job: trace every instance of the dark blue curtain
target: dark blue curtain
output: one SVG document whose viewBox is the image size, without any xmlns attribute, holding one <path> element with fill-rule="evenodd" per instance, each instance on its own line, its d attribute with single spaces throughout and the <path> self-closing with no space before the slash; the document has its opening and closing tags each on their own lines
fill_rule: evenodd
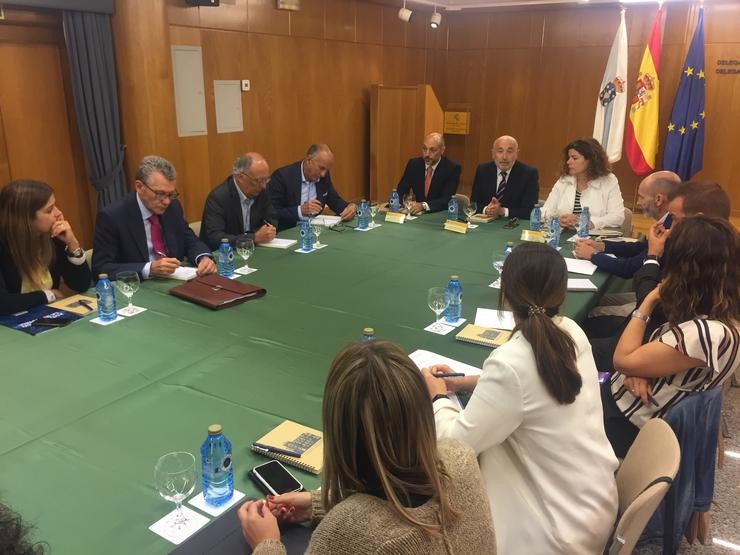
<svg viewBox="0 0 740 555">
<path fill-rule="evenodd" d="M 128 187 L 123 165 L 125 145 L 121 144 L 121 136 L 116 73 L 110 15 L 72 11 L 63 11 L 64 36 L 69 55 L 74 102 L 84 151 L 90 172 L 90 180 L 97 193 L 97 210 L 126 194 Z"/>
</svg>

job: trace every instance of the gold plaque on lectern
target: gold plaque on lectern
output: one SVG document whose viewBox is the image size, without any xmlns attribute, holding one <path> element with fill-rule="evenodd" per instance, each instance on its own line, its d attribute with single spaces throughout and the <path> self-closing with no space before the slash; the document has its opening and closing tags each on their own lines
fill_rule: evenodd
<svg viewBox="0 0 740 555">
<path fill-rule="evenodd" d="M 469 128 L 470 112 L 456 111 L 444 111 L 444 134 L 460 134 L 467 135 L 469 132 Z"/>
</svg>

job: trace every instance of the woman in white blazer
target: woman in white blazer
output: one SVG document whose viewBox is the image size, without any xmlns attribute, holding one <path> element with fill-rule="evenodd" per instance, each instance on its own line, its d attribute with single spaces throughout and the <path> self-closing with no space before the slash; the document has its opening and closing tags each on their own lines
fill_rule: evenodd
<svg viewBox="0 0 740 555">
<path fill-rule="evenodd" d="M 576 228 L 582 207 L 588 207 L 590 214 L 590 228 L 621 227 L 624 220 L 624 204 L 617 178 L 613 175 L 605 150 L 594 138 L 576 139 L 563 149 L 563 164 L 562 175 L 554 185 L 543 207 L 543 212 L 547 218 L 558 217 L 562 228 Z"/>
<path fill-rule="evenodd" d="M 445 365 L 422 369 L 433 403 L 438 438 L 454 438 L 469 444 L 477 454 L 491 505 L 499 553 L 512 554 L 528 553 L 601 554 L 612 531 L 619 506 L 614 475 L 618 463 L 604 430 L 597 372 L 588 339 L 575 322 L 557 314 L 567 292 L 567 269 L 562 256 L 545 244 L 525 243 L 515 248 L 503 266 L 499 305 L 513 310 L 516 326 L 510 340 L 492 352 L 485 362 L 481 376 L 452 379 L 439 379 L 433 374 L 451 372 Z M 463 411 L 445 396 L 447 390 L 472 389 L 473 394 Z"/>
</svg>

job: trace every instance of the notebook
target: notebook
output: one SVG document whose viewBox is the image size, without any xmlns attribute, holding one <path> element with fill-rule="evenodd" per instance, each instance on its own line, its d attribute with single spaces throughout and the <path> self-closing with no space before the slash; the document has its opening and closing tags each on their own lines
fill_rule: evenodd
<svg viewBox="0 0 740 555">
<path fill-rule="evenodd" d="M 323 435 L 321 431 L 290 421 L 286 420 L 256 441 L 256 443 L 275 447 L 300 453 L 300 458 L 278 453 L 265 452 L 256 448 L 253 444 L 250 448 L 254 451 L 287 464 L 317 475 L 320 474 L 323 464 Z"/>
<path fill-rule="evenodd" d="M 494 216 L 486 216 L 486 215 L 482 213 L 479 213 L 475 214 L 469 218 L 471 222 L 476 223 L 487 223 L 492 221 L 495 219 Z"/>
<path fill-rule="evenodd" d="M 462 341 L 490 347 L 495 348 L 502 345 L 508 340 L 511 335 L 510 331 L 487 328 L 473 324 L 468 324 L 463 330 L 456 335 L 456 339 Z"/>
<path fill-rule="evenodd" d="M 34 321 L 39 318 L 58 319 L 73 321 L 79 320 L 81 316 L 65 310 L 58 309 L 48 305 L 37 305 L 29 310 L 7 315 L 0 316 L 0 325 L 21 331 L 34 336 L 43 332 L 55 329 L 54 327 L 35 325 Z"/>
<path fill-rule="evenodd" d="M 92 313 L 96 313 L 97 309 L 97 301 L 95 297 L 80 294 L 68 297 L 47 305 L 53 308 L 62 309 L 68 312 L 83 316 Z"/>
</svg>

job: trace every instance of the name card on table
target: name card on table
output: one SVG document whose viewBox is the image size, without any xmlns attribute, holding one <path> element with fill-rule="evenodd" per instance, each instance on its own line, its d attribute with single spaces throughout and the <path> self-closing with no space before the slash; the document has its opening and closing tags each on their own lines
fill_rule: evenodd
<svg viewBox="0 0 740 555">
<path fill-rule="evenodd" d="M 406 218 L 406 214 L 398 212 L 390 212 L 390 211 L 386 213 L 385 220 L 387 222 L 403 224 Z"/>
<path fill-rule="evenodd" d="M 462 222 L 451 220 L 446 220 L 444 225 L 444 229 L 458 233 L 465 234 L 468 230 L 468 226 L 466 222 Z"/>
<path fill-rule="evenodd" d="M 524 241 L 544 243 L 546 242 L 544 232 L 524 229 L 521 234 L 520 240 Z"/>
</svg>

